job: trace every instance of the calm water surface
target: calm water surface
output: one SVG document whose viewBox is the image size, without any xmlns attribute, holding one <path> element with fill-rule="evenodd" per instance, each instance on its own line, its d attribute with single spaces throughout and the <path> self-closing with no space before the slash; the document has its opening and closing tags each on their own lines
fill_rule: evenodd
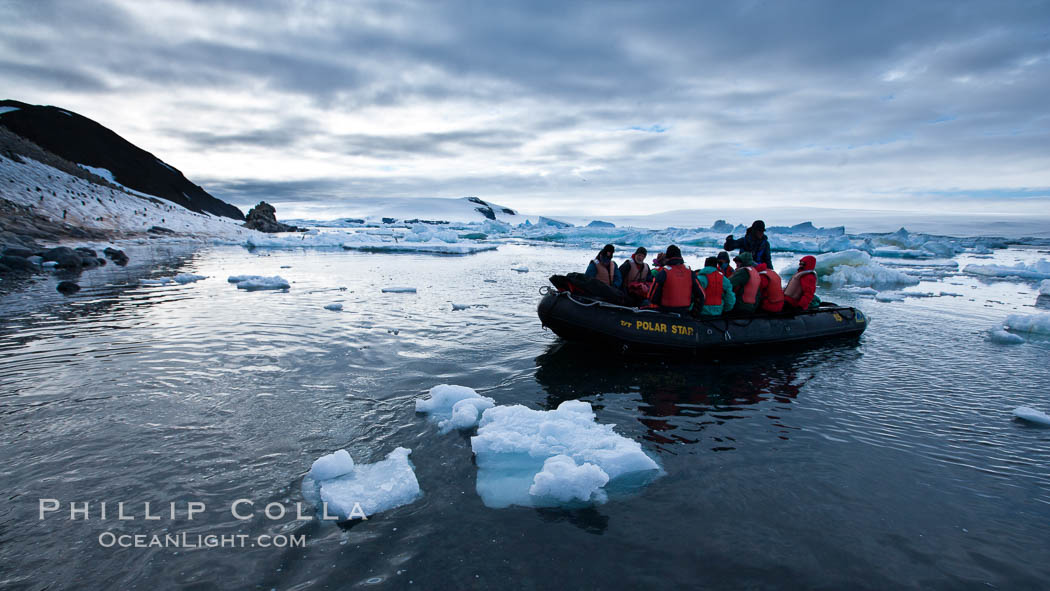
<svg viewBox="0 0 1050 591">
<path fill-rule="evenodd" d="M 499 251 L 464 257 L 174 247 L 131 250 L 133 265 L 83 274 L 84 290 L 69 299 L 54 292 L 54 278 L 0 296 L 0 589 L 60 589 L 557 588 L 635 588 L 660 585 L 718 588 L 958 588 L 1047 589 L 1050 581 L 1050 431 L 1012 420 L 1011 409 L 1022 404 L 1050 411 L 1050 347 L 1044 341 L 1009 347 L 988 342 L 983 332 L 1010 313 L 1040 313 L 1032 282 L 988 281 L 923 267 L 926 282 L 910 290 L 962 294 L 889 303 L 825 290 L 824 298 L 859 306 L 872 317 L 869 330 L 857 341 L 728 359 L 668 360 L 629 357 L 565 344 L 541 328 L 534 312 L 539 290 L 551 273 L 581 269 L 593 251 L 505 244 Z M 471 386 L 498 402 L 547 409 L 572 398 L 591 402 L 601 423 L 611 423 L 657 458 L 667 474 L 634 495 L 585 509 L 487 509 L 474 491 L 476 473 L 467 434 L 442 434 L 414 409 L 413 400 L 441 382 Z M 293 518 L 302 477 L 316 457 L 344 447 L 360 462 L 376 461 L 398 446 L 410 447 L 423 498 L 350 527 Z M 138 534 L 306 534 L 304 548 L 103 548 L 98 539 L 103 532 Z M 227 275 L 281 275 L 294 283 L 288 292 L 245 292 L 226 282 Z M 191 285 L 137 286 L 136 278 L 194 272 L 210 278 Z M 179 504 L 177 520 L 143 521 L 142 502 Z M 135 521 L 100 520 L 99 501 L 127 501 Z M 228 509 L 241 498 L 253 501 L 257 517 L 239 522 Z M 90 520 L 69 521 L 68 502 L 92 501 Z M 997 253 L 995 262 L 1011 263 L 1047 254 L 1016 249 Z M 39 498 L 60 499 L 63 510 L 38 520 Z M 266 520 L 261 509 L 273 501 L 290 508 L 285 519 Z M 189 522 L 183 514 L 187 501 L 203 501 L 208 509 Z M 382 294 L 389 286 L 415 286 L 418 294 Z M 345 305 L 341 313 L 322 309 L 335 301 Z M 453 312 L 451 303 L 484 305 Z"/>
</svg>

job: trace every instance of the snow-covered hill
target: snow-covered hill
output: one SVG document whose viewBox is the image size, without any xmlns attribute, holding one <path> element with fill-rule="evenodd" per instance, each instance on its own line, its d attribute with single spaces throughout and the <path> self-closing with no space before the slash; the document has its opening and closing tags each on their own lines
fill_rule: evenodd
<svg viewBox="0 0 1050 591">
<path fill-rule="evenodd" d="M 29 158 L 20 158 L 21 163 L 5 156 L 0 156 L 0 197 L 31 208 L 40 215 L 75 226 L 111 232 L 116 237 L 145 232 L 156 226 L 194 237 L 244 241 L 262 234 L 242 227 L 237 221 L 230 218 L 198 213 L 157 197 L 134 195 L 128 192 L 90 182 Z"/>
<path fill-rule="evenodd" d="M 362 222 L 371 224 L 386 223 L 410 224 L 415 223 L 483 223 L 487 220 L 503 222 L 515 226 L 531 219 L 531 223 L 536 223 L 537 217 L 529 217 L 522 215 L 510 208 L 483 200 L 477 197 L 465 197 L 460 199 L 442 198 L 391 198 L 361 199 L 342 203 L 344 217 L 333 220 L 289 220 L 289 222 L 304 226 L 327 227 L 351 227 L 361 225 Z"/>
</svg>

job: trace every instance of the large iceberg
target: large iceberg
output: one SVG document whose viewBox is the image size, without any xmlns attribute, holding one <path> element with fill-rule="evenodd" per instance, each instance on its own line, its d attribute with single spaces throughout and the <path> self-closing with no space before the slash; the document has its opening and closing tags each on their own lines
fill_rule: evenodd
<svg viewBox="0 0 1050 591">
<path fill-rule="evenodd" d="M 412 450 L 398 447 L 387 455 L 385 459 L 372 464 L 355 464 L 347 451 L 341 450 L 318 459 L 302 482 L 303 497 L 315 507 L 322 516 L 326 515 L 344 520 L 368 516 L 414 502 L 423 495 L 408 457 Z"/>
<path fill-rule="evenodd" d="M 479 469 L 476 490 L 488 507 L 500 508 L 512 505 L 531 506 L 555 506 L 569 499 L 586 496 L 588 500 L 603 501 L 606 488 L 618 485 L 628 489 L 643 485 L 660 472 L 658 464 L 643 451 L 639 443 L 616 433 L 611 425 L 598 424 L 588 402 L 569 400 L 550 411 L 533 410 L 520 405 L 495 407 L 484 411 L 476 435 L 470 440 Z M 549 464 L 548 460 L 556 456 L 565 456 Z M 600 485 L 595 484 L 605 478 L 609 479 Z"/>
</svg>

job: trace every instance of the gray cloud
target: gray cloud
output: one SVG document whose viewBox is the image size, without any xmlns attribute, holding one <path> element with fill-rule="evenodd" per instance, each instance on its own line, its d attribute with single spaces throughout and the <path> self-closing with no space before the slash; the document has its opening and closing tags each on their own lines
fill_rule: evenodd
<svg viewBox="0 0 1050 591">
<path fill-rule="evenodd" d="M 86 103 L 61 105 L 110 122 L 121 120 L 121 112 L 106 113 L 106 98 L 137 97 L 134 121 L 166 120 L 135 134 L 185 146 L 188 153 L 266 152 L 295 170 L 306 156 L 339 163 L 346 174 L 310 181 L 248 181 L 225 172 L 218 156 L 212 169 L 187 170 L 192 178 L 245 206 L 268 191 L 292 201 L 337 200 L 348 195 L 489 195 L 510 202 L 559 194 L 558 206 L 575 200 L 584 208 L 592 195 L 725 196 L 781 195 L 788 185 L 799 197 L 943 190 L 1039 189 L 1050 186 L 1048 159 L 1050 75 L 1050 5 L 1044 3 L 956 1 L 691 3 L 687 2 L 397 2 L 166 2 L 147 6 L 114 0 L 94 3 L 47 1 L 4 4 L 9 17 L 0 23 L 0 73 L 11 92 Z M 369 176 L 369 167 L 406 168 L 406 176 Z M 492 172 L 460 173 L 462 162 L 490 163 Z M 429 174 L 411 167 L 426 162 L 445 162 Z M 222 100 L 250 93 L 244 105 Z M 168 113 L 185 113 L 173 127 Z"/>
</svg>

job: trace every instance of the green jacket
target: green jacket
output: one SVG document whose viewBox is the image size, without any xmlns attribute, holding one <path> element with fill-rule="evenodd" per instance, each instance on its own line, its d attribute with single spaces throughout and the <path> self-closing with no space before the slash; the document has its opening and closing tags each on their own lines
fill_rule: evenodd
<svg viewBox="0 0 1050 591">
<path fill-rule="evenodd" d="M 703 305 L 701 311 L 701 316 L 717 316 L 734 309 L 736 298 L 729 279 L 722 276 L 722 305 Z M 709 274 L 718 270 L 713 267 L 705 267 L 696 272 L 697 278 L 701 286 L 706 290 L 709 283 Z"/>
<path fill-rule="evenodd" d="M 746 303 L 739 297 L 743 289 L 750 279 L 750 274 L 742 268 L 738 268 L 733 273 L 729 279 L 733 291 L 735 295 L 735 306 L 733 310 L 739 312 L 750 313 L 755 311 L 757 304 L 757 298 L 755 303 L 750 304 Z"/>
</svg>

